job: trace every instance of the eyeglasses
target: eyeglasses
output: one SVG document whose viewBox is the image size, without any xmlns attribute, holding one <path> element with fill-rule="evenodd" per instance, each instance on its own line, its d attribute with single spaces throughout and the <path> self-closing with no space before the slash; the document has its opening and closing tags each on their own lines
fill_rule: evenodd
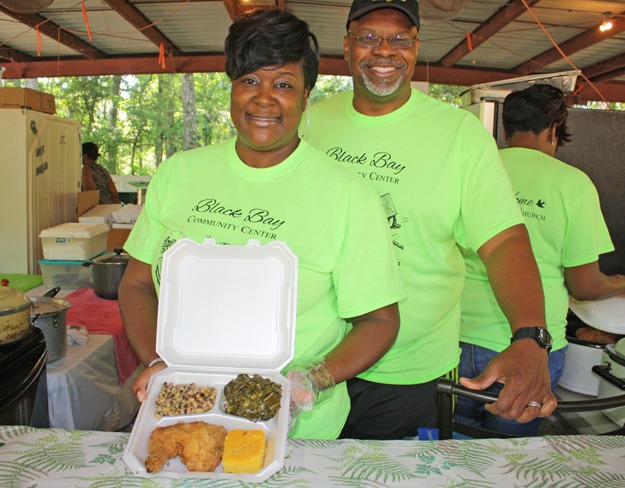
<svg viewBox="0 0 625 488">
<path fill-rule="evenodd" d="M 407 49 L 413 46 L 417 40 L 417 36 L 413 37 L 406 37 L 397 35 L 389 37 L 380 37 L 373 34 L 354 35 L 352 32 L 348 32 L 349 36 L 357 40 L 358 44 L 362 47 L 369 48 L 377 48 L 381 46 L 382 42 L 386 40 L 392 49 Z"/>
</svg>

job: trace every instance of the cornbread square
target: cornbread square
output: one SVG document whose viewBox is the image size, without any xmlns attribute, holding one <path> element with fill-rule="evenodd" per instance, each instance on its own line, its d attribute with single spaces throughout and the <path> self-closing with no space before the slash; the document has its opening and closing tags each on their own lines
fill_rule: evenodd
<svg viewBox="0 0 625 488">
<path fill-rule="evenodd" d="M 265 434 L 263 430 L 248 430 L 234 429 L 229 431 L 225 439 L 224 450 L 222 460 L 223 471 L 230 473 L 252 473 L 257 472 L 264 466 L 264 458 L 266 446 Z"/>
</svg>

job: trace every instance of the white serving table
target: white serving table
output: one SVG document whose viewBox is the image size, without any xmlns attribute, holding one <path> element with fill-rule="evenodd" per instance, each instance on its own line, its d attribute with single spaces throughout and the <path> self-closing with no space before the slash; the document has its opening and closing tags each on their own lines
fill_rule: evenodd
<svg viewBox="0 0 625 488">
<path fill-rule="evenodd" d="M 126 426 L 138 412 L 139 404 L 130 389 L 135 379 L 143 368 L 139 366 L 123 385 L 120 385 L 116 361 L 114 341 L 112 336 L 107 334 L 88 334 L 87 342 L 83 345 L 77 344 L 68 345 L 65 357 L 47 364 L 48 407 L 50 427 L 57 428 L 82 430 L 113 431 Z M 42 285 L 27 292 L 27 296 L 36 297 L 41 296 L 49 290 Z M 56 297 L 63 298 L 72 293 L 73 289 L 62 289 Z"/>
<path fill-rule="evenodd" d="M 128 424 L 139 410 L 139 404 L 129 389 L 142 368 L 138 368 L 122 387 L 119 383 L 115 359 L 113 336 L 101 334 L 89 334 L 87 343 L 83 345 L 71 345 L 67 347 L 67 352 L 65 357 L 47 365 L 48 406 L 50 426 L 67 429 L 109 431 L 117 430 Z"/>
</svg>

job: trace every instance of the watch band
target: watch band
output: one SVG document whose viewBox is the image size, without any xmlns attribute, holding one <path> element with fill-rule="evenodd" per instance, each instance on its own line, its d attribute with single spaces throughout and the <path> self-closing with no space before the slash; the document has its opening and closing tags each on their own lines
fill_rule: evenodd
<svg viewBox="0 0 625 488">
<path fill-rule="evenodd" d="M 524 327 L 516 330 L 513 335 L 510 342 L 512 343 L 517 340 L 522 339 L 529 338 L 535 340 L 540 346 L 544 348 L 549 352 L 551 349 L 553 344 L 551 335 L 545 327 Z"/>
<path fill-rule="evenodd" d="M 165 362 L 164 361 L 161 357 L 157 357 L 149 363 L 146 369 L 147 369 L 161 362 Z"/>
</svg>

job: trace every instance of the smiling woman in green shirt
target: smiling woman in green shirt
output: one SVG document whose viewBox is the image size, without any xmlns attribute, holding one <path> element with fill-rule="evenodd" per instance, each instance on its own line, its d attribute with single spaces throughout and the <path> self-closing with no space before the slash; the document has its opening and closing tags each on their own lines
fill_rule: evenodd
<svg viewBox="0 0 625 488">
<path fill-rule="evenodd" d="M 284 10 L 258 10 L 238 18 L 231 26 L 226 42 L 226 72 L 232 81 L 231 116 L 238 133 L 237 138 L 212 146 L 179 153 L 161 164 L 150 184 L 144 208 L 124 248 L 132 257 L 120 287 L 120 306 L 128 338 L 143 363 L 149 366 L 132 388 L 142 400 L 150 376 L 164 367 L 155 354 L 156 316 L 160 270 L 163 252 L 183 236 L 200 242 L 209 236 L 219 243 L 243 245 L 253 238 L 263 244 L 272 240 L 285 241 L 298 257 L 299 277 L 294 363 L 309 364 L 314 386 L 315 398 L 311 409 L 301 412 L 299 423 L 291 433 L 292 437 L 330 439 L 339 436 L 351 406 L 344 381 L 371 367 L 394 343 L 399 327 L 399 315 L 396 302 L 404 297 L 382 206 L 374 192 L 358 176 L 341 167 L 299 138 L 298 127 L 318 70 L 317 41 L 304 22 Z M 311 403 L 308 398 L 293 398 L 296 402 Z"/>
</svg>

